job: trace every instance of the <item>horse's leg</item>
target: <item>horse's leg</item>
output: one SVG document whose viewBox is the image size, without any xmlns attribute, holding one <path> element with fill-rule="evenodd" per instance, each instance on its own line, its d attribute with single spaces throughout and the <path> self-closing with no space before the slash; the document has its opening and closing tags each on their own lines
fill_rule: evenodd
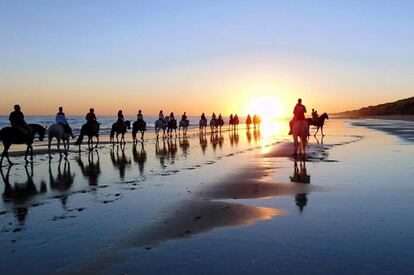
<svg viewBox="0 0 414 275">
<path fill-rule="evenodd" d="M 28 162 L 28 161 L 27 157 L 29 153 L 30 145 L 27 145 L 26 151 L 25 154 L 25 158 L 24 158 L 26 162 L 27 164 Z"/>
<path fill-rule="evenodd" d="M 295 156 L 297 155 L 298 143 L 298 137 L 294 135 L 293 136 L 294 142 L 294 146 L 293 155 Z"/>
<path fill-rule="evenodd" d="M 51 153 L 51 137 L 49 137 L 48 140 L 48 152 L 49 158 L 52 158 Z"/>
<path fill-rule="evenodd" d="M 99 143 L 99 136 L 100 135 L 96 136 L 96 143 L 95 148 L 97 148 Z"/>
<path fill-rule="evenodd" d="M 325 136 L 323 132 L 323 126 L 322 124 L 321 129 L 322 137 Z"/>
<path fill-rule="evenodd" d="M 314 135 L 315 136 L 316 136 L 319 130 L 319 126 L 317 126 L 317 130 Z"/>
<path fill-rule="evenodd" d="M 4 145 L 4 148 L 0 162 L 0 168 L 3 161 L 3 158 L 6 157 L 8 161 L 10 166 L 13 165 L 14 165 L 14 163 L 10 161 L 8 152 L 11 145 Z"/>
<path fill-rule="evenodd" d="M 57 147 L 60 158 L 62 155 L 60 148 L 61 139 L 59 138 L 57 138 Z"/>
</svg>

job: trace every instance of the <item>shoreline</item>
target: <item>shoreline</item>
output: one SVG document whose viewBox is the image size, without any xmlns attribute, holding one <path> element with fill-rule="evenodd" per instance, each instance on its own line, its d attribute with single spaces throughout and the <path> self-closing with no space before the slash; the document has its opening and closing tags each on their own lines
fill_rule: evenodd
<svg viewBox="0 0 414 275">
<path fill-rule="evenodd" d="M 390 120 L 409 121 L 414 121 L 414 115 L 389 115 L 369 116 L 348 116 L 350 117 L 344 116 L 338 116 L 332 115 L 332 118 L 335 119 L 353 119 L 351 120 L 358 119 L 371 119 L 386 120 Z"/>
</svg>

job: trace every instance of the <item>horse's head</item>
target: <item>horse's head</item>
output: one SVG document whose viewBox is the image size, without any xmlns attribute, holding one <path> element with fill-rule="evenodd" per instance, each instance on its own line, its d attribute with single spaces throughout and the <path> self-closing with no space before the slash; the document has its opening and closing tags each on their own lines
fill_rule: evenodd
<svg viewBox="0 0 414 275">
<path fill-rule="evenodd" d="M 131 128 L 131 123 L 128 119 L 127 121 L 126 119 L 125 124 L 128 130 L 129 129 Z"/>
<path fill-rule="evenodd" d="M 39 141 L 43 141 L 46 133 L 46 128 L 38 124 L 29 124 L 29 125 L 33 130 L 34 134 L 38 134 L 39 136 Z"/>
<path fill-rule="evenodd" d="M 327 113 L 326 112 L 321 116 L 323 116 L 327 119 L 329 119 L 329 117 Z"/>
</svg>

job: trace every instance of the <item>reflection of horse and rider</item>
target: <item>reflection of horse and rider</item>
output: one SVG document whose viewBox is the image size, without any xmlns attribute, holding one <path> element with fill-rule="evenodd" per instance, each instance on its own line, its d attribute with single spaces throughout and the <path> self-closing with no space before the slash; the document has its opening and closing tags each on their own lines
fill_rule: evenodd
<svg viewBox="0 0 414 275">
<path fill-rule="evenodd" d="M 290 177 L 291 182 L 296 183 L 310 184 L 310 175 L 307 173 L 305 161 L 301 161 L 299 165 L 298 167 L 298 165 L 296 159 L 294 162 L 294 169 L 293 176 Z M 295 196 L 295 200 L 296 204 L 301 212 L 302 212 L 308 201 L 307 195 L 306 191 L 301 193 L 297 193 Z"/>
</svg>

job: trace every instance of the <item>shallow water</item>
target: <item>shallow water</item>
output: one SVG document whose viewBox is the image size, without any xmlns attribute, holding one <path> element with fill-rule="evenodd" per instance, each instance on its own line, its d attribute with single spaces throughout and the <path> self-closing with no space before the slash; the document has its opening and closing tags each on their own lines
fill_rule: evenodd
<svg viewBox="0 0 414 275">
<path fill-rule="evenodd" d="M 2 198 L 0 205 L 0 240 L 2 244 L 0 266 L 1 274 L 95 272 L 108 274 L 157 272 L 162 273 L 266 273 L 275 272 L 294 274 L 334 273 L 338 274 L 361 273 L 366 274 L 411 273 L 411 267 L 414 218 L 412 212 L 414 166 L 412 160 L 414 150 L 410 140 L 393 133 L 375 130 L 371 124 L 362 126 L 362 121 L 329 120 L 325 130 L 327 135 L 323 140 L 311 137 L 307 162 L 295 162 L 289 157 L 269 157 L 275 146 L 287 139 L 285 123 L 274 124 L 255 132 L 242 130 L 214 135 L 200 136 L 194 133 L 187 139 L 179 138 L 156 142 L 153 138 L 135 147 L 128 142 L 124 148 L 107 144 L 90 153 L 84 151 L 79 155 L 72 152 L 67 160 L 54 157 L 50 163 L 45 155 L 35 155 L 32 178 L 30 166 L 16 165 L 11 168 L 7 180 L 7 168 L 3 167 Z M 410 124 L 400 123 L 409 129 Z M 21 157 L 14 160 L 22 163 Z"/>
</svg>

